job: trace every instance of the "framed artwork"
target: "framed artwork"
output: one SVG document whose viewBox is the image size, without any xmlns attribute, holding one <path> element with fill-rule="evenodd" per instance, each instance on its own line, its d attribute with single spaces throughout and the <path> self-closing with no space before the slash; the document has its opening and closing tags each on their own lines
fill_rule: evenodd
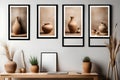
<svg viewBox="0 0 120 80">
<path fill-rule="evenodd" d="M 8 7 L 8 39 L 11 40 L 30 40 L 30 5 L 26 4 L 9 4 Z"/>
<path fill-rule="evenodd" d="M 49 38 L 47 39 L 52 38 L 58 38 L 58 5 L 54 4 L 38 4 L 37 7 L 37 38 L 39 39 L 43 39 L 41 38 L 46 39 Z"/>
<path fill-rule="evenodd" d="M 55 52 L 41 52 L 41 64 L 40 69 L 41 67 L 40 72 L 56 72 L 57 70 L 57 53 Z"/>
<path fill-rule="evenodd" d="M 63 4 L 62 7 L 63 12 L 62 15 L 63 27 L 62 32 L 63 30 L 62 34 L 63 32 L 62 37 L 63 35 L 62 44 L 64 47 L 83 47 L 84 45 L 84 5 L 82 4 Z"/>
<path fill-rule="evenodd" d="M 109 39 L 111 34 L 111 29 L 112 31 L 111 26 L 111 5 L 107 4 L 90 4 L 88 7 L 89 12 L 88 17 L 89 17 L 88 24 L 89 25 L 88 28 L 89 44 L 89 46 L 92 47 L 105 47 L 105 44 L 106 42 L 109 43 Z"/>
</svg>

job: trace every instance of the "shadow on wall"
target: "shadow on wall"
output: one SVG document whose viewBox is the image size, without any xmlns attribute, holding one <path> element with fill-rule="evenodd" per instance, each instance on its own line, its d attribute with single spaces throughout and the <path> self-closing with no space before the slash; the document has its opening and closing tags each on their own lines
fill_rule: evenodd
<svg viewBox="0 0 120 80">
<path fill-rule="evenodd" d="M 99 80 L 105 80 L 106 76 L 100 73 L 103 73 L 103 70 L 100 66 L 100 64 L 94 63 L 92 65 L 92 69 L 91 72 L 95 72 L 99 74 L 100 76 L 99 75 Z"/>
</svg>

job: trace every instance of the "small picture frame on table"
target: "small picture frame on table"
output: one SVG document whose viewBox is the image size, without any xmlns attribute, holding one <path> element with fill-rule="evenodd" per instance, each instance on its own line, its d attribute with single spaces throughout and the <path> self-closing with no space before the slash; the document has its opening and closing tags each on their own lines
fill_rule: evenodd
<svg viewBox="0 0 120 80">
<path fill-rule="evenodd" d="M 41 63 L 39 64 L 41 64 L 40 68 L 40 72 L 57 72 L 57 56 L 58 58 L 57 52 L 41 52 Z"/>
</svg>

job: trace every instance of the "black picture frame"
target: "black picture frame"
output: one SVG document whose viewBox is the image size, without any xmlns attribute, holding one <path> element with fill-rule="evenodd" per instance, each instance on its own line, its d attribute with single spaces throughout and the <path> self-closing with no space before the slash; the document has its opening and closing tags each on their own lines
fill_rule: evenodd
<svg viewBox="0 0 120 80">
<path fill-rule="evenodd" d="M 82 4 L 63 4 L 62 7 L 62 46 L 65 47 L 84 47 L 84 34 L 85 36 L 84 29 L 85 29 L 84 22 L 84 5 Z M 76 27 L 80 29 L 80 32 L 76 33 L 78 32 L 71 33 L 68 27 L 68 31 L 66 31 L 66 29 L 68 26 L 68 20 L 67 20 L 71 15 L 74 16 L 76 16 L 77 20 L 77 22 L 76 20 L 77 24 L 80 24 Z M 66 42 L 70 42 L 71 43 L 66 43 Z M 78 14 L 77 12 L 78 10 Z"/>
<path fill-rule="evenodd" d="M 57 39 L 58 37 L 58 5 L 56 4 L 37 4 L 37 39 Z M 49 29 L 45 28 L 43 29 L 42 27 L 48 23 L 52 25 L 52 28 L 49 32 Z"/>
<path fill-rule="evenodd" d="M 30 5 L 28 4 L 9 4 L 8 7 L 8 40 L 30 40 Z M 16 26 L 17 24 L 17 28 Z"/>
<path fill-rule="evenodd" d="M 58 71 L 58 66 L 57 65 L 58 65 L 58 53 L 57 52 L 41 52 L 41 55 L 40 56 L 41 56 L 41 59 L 40 59 L 40 72 L 57 72 Z M 55 69 L 51 71 L 51 68 L 50 71 L 49 71 L 49 67 L 47 66 L 44 67 L 44 65 L 43 62 L 46 64 L 46 61 L 44 62 L 43 59 L 47 59 L 47 60 L 49 63 L 47 63 L 49 65 L 49 63 L 51 64 L 54 64 L 50 66 L 51 67 L 51 66 L 54 67 Z M 51 63 L 50 63 L 50 60 L 53 60 L 53 58 L 55 59 L 55 61 L 51 61 Z M 53 56 L 52 59 L 50 59 L 50 56 Z M 44 56 L 47 55 L 46 57 L 43 58 L 43 54 Z M 46 67 L 48 68 L 47 70 Z M 54 62 L 54 63 L 52 63 L 52 62 Z M 44 54 L 46 54 L 44 55 Z M 47 56 L 48 56 L 48 57 Z M 54 57 L 55 57 L 55 58 Z M 53 68 L 52 68 L 53 69 Z"/>
<path fill-rule="evenodd" d="M 88 7 L 88 46 L 91 47 L 106 47 L 106 43 L 109 43 L 110 40 L 109 40 L 112 33 L 112 26 L 111 28 L 112 24 L 112 20 L 111 22 L 112 18 L 112 6 L 109 4 L 89 4 Z M 100 26 L 103 25 L 107 27 L 102 29 L 101 30 Z M 103 32 L 104 31 L 106 32 Z"/>
</svg>

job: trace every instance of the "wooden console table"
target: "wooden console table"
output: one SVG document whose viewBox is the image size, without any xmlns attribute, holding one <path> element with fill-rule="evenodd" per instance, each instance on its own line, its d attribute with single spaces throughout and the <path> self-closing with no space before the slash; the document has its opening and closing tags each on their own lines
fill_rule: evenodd
<svg viewBox="0 0 120 80">
<path fill-rule="evenodd" d="M 67 74 L 55 74 L 41 73 L 0 73 L 0 76 L 1 80 L 5 80 L 5 78 L 9 78 L 7 79 L 11 80 L 11 78 L 43 78 L 41 79 L 45 78 L 49 79 L 47 78 L 53 78 L 51 79 L 56 78 L 54 79 L 59 78 L 61 79 L 62 78 L 66 79 L 69 78 L 74 78 L 72 79 L 77 78 L 93 78 L 93 80 L 98 80 L 98 74 L 96 73 L 91 73 L 81 74 L 70 72 Z"/>
</svg>

